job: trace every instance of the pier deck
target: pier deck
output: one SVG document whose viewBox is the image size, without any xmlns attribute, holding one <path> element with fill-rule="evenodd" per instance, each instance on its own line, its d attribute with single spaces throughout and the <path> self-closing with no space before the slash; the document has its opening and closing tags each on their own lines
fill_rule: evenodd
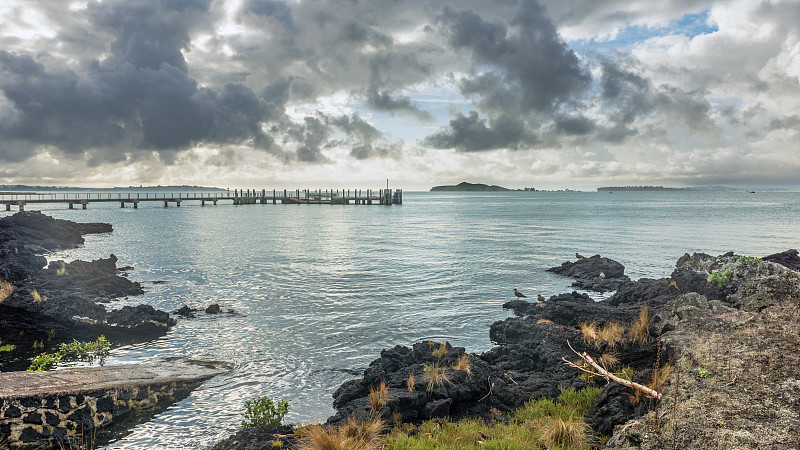
<svg viewBox="0 0 800 450">
<path fill-rule="evenodd" d="M 4 204 L 6 211 L 10 211 L 12 206 L 17 206 L 22 212 L 27 204 L 66 203 L 69 209 L 74 209 L 76 204 L 87 210 L 87 204 L 117 202 L 122 209 L 129 205 L 137 209 L 140 202 L 162 202 L 165 208 L 172 204 L 180 208 L 181 202 L 198 201 L 204 207 L 208 202 L 216 206 L 220 201 L 231 202 L 235 205 L 258 204 L 279 204 L 376 205 L 395 205 L 402 204 L 402 189 L 354 190 L 299 190 L 240 190 L 229 191 L 174 193 L 135 192 L 116 193 L 80 192 L 58 193 L 0 192 L 0 204 Z"/>
</svg>

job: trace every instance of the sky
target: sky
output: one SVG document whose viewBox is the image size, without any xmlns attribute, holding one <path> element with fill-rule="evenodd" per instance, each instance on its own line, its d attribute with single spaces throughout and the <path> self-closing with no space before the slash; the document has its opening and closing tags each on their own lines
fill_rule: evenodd
<svg viewBox="0 0 800 450">
<path fill-rule="evenodd" d="M 385 185 L 414 191 L 463 181 L 545 189 L 630 185 L 779 187 L 800 188 L 800 1 L 620 0 L 105 0 L 101 1 L 5 0 L 0 4 L 0 184 L 70 185 L 87 187 L 184 184 L 238 188 L 377 188 Z"/>
</svg>

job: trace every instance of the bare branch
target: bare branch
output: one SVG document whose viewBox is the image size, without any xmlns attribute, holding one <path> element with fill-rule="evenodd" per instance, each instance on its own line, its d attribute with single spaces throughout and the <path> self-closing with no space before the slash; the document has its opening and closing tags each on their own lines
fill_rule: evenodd
<svg viewBox="0 0 800 450">
<path fill-rule="evenodd" d="M 642 392 L 649 397 L 659 399 L 661 398 L 661 394 L 654 390 L 646 386 L 621 378 L 606 370 L 600 365 L 586 352 L 579 353 L 572 347 L 569 341 L 567 341 L 568 345 L 572 351 L 593 368 L 594 368 L 596 372 L 582 368 L 564 358 L 562 358 L 567 364 L 583 371 L 618 383 L 625 386 Z"/>
</svg>

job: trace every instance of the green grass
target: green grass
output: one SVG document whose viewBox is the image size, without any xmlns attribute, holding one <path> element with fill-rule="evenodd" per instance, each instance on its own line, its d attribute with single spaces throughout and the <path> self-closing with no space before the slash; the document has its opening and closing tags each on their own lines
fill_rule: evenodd
<svg viewBox="0 0 800 450">
<path fill-rule="evenodd" d="M 16 345 L 12 344 L 6 344 L 4 345 L 0 345 L 0 352 L 10 352 L 16 349 Z"/>
<path fill-rule="evenodd" d="M 385 449 L 390 450 L 418 450 L 451 449 L 457 450 L 478 449 L 516 450 L 529 449 L 535 450 L 540 449 L 566 450 L 572 448 L 588 448 L 591 437 L 586 426 L 583 422 L 583 418 L 602 389 L 590 387 L 581 390 L 563 389 L 557 401 L 549 399 L 540 399 L 529 401 L 522 407 L 509 415 L 506 421 L 498 423 L 489 423 L 476 419 L 468 419 L 453 423 L 434 418 L 423 423 L 413 437 L 408 434 L 414 429 L 409 424 L 396 427 L 386 436 Z M 579 439 L 572 442 L 584 442 L 576 447 L 564 445 L 562 441 L 565 429 Z"/>
</svg>

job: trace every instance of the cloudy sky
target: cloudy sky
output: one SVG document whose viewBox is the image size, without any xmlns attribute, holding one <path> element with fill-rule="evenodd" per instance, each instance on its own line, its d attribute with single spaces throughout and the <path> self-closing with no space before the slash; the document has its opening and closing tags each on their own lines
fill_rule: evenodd
<svg viewBox="0 0 800 450">
<path fill-rule="evenodd" d="M 510 187 L 581 188 L 621 184 L 779 186 L 800 187 L 800 0 L 672 0 L 538 0 L 106 0 L 102 1 L 4 0 L 0 5 L 0 184 L 78 185 L 82 186 L 192 184 L 252 188 L 368 188 L 390 183 L 409 190 L 465 181 L 499 184 Z"/>
</svg>

